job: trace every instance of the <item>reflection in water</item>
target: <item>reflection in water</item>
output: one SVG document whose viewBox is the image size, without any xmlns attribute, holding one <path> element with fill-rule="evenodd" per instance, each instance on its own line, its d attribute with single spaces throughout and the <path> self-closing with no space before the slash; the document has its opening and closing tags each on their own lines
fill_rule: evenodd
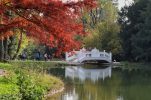
<svg viewBox="0 0 151 100">
<path fill-rule="evenodd" d="M 79 100 L 79 97 L 75 90 L 75 87 L 72 92 L 71 90 L 70 93 L 68 93 L 64 94 L 64 95 L 61 100 Z"/>
<path fill-rule="evenodd" d="M 61 77 L 64 77 L 65 84 L 65 90 L 63 93 L 55 95 L 49 99 L 47 100 L 151 100 L 151 94 L 150 96 L 151 90 L 151 71 L 149 70 L 123 70 L 118 68 L 114 69 L 111 69 L 111 67 L 107 67 L 102 69 L 88 69 L 80 67 L 66 67 L 64 68 L 50 69 L 50 72 L 51 74 L 56 73 L 53 75 L 59 75 L 59 73 Z"/>
<path fill-rule="evenodd" d="M 111 83 L 111 67 L 106 67 L 102 69 L 88 69 L 80 67 L 66 67 L 65 70 L 65 76 L 67 80 L 72 79 L 73 85 L 72 89 L 69 89 L 68 86 L 72 84 L 67 84 L 67 89 L 66 89 L 62 100 L 122 100 L 122 97 L 116 93 L 119 93 L 116 90 L 117 86 L 120 86 L 117 84 L 120 84 L 120 81 L 113 81 L 113 79 Z"/>
<path fill-rule="evenodd" d="M 84 80 L 89 79 L 93 81 L 94 82 L 99 80 L 97 79 L 103 79 L 103 80 L 107 77 L 111 77 L 111 67 L 109 67 L 102 69 L 87 69 L 80 67 L 66 67 L 65 70 L 65 77 L 68 77 L 73 79 L 77 78 L 82 81 L 86 81 Z"/>
<path fill-rule="evenodd" d="M 111 67 L 107 67 L 102 69 L 87 69 L 80 67 L 66 67 L 65 70 L 65 77 L 67 78 L 71 78 L 73 81 L 75 78 L 75 81 L 81 80 L 79 81 L 83 82 L 81 83 L 78 84 L 81 84 L 82 85 L 79 85 L 75 87 L 72 88 L 74 89 L 69 89 L 65 91 L 69 91 L 68 92 L 64 94 L 63 98 L 60 100 L 84 100 L 84 99 L 84 98 L 82 99 L 79 93 L 80 93 L 80 92 L 88 98 L 85 99 L 86 100 L 95 100 L 93 99 L 92 98 L 92 94 L 90 92 L 87 94 L 83 94 L 84 93 L 86 93 L 86 91 L 81 91 L 82 87 L 83 88 L 85 87 L 83 86 L 85 84 L 86 85 L 85 83 L 84 82 L 89 81 L 88 84 L 90 83 L 90 85 L 92 81 L 93 82 L 93 86 L 95 86 L 94 83 L 100 79 L 104 79 L 103 80 L 107 77 L 111 77 Z M 77 82 L 75 82 L 76 84 L 77 84 Z M 87 93 L 89 91 L 88 89 Z M 78 80 L 76 80 L 77 78 Z M 84 83 L 84 84 L 82 84 L 82 83 Z M 98 95 L 97 93 L 96 95 Z M 80 88 L 80 91 L 79 90 Z"/>
</svg>

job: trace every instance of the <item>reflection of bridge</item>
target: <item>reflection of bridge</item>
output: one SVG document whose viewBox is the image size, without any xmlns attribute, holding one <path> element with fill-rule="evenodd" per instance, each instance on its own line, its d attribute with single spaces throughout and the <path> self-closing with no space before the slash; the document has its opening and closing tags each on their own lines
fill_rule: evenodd
<svg viewBox="0 0 151 100">
<path fill-rule="evenodd" d="M 87 80 L 85 79 L 89 79 L 93 81 L 94 82 L 98 80 L 99 79 L 103 79 L 103 80 L 107 77 L 111 77 L 111 67 L 109 67 L 102 69 L 85 69 L 81 67 L 66 67 L 65 70 L 65 76 L 68 77 L 73 78 L 71 79 L 77 78 L 82 81 Z"/>
<path fill-rule="evenodd" d="M 86 49 L 82 48 L 84 49 L 82 49 L 79 51 L 74 51 L 67 53 L 66 54 L 66 60 L 67 62 L 80 63 L 92 62 L 103 63 L 101 62 L 106 63 L 111 63 L 112 61 L 112 54 L 110 53 L 104 52 L 106 51 L 101 52 L 98 50 L 96 48 L 90 51 L 86 51 Z"/>
</svg>

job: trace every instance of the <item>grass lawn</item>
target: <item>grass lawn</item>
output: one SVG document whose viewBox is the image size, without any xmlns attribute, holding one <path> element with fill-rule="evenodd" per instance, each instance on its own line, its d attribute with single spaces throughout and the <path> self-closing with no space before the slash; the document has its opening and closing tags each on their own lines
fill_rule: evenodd
<svg viewBox="0 0 151 100">
<path fill-rule="evenodd" d="M 55 67 L 59 67 L 68 65 L 67 62 L 63 61 L 40 61 L 28 60 L 22 61 L 24 60 L 19 60 L 15 61 L 10 61 L 9 63 L 14 66 L 27 67 L 27 66 L 31 68 L 33 67 L 40 68 L 42 67 L 43 68 Z"/>
</svg>

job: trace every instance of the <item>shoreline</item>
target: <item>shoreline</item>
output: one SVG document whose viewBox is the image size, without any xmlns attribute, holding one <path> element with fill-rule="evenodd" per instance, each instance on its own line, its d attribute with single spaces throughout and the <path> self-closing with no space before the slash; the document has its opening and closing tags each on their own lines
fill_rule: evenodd
<svg viewBox="0 0 151 100">
<path fill-rule="evenodd" d="M 58 93 L 63 92 L 65 88 L 64 87 L 63 85 L 62 87 L 61 87 L 58 89 L 53 89 L 47 93 L 47 95 L 43 96 L 46 98 L 50 97 Z"/>
</svg>

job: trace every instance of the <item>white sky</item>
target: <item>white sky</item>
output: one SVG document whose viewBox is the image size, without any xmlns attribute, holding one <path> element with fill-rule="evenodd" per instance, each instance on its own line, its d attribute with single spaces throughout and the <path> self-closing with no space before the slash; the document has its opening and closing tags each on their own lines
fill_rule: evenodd
<svg viewBox="0 0 151 100">
<path fill-rule="evenodd" d="M 123 8 L 125 4 L 127 5 L 131 5 L 129 4 L 133 3 L 133 0 L 121 0 L 117 1 L 119 2 L 119 8 L 120 10 L 122 6 Z"/>
</svg>

